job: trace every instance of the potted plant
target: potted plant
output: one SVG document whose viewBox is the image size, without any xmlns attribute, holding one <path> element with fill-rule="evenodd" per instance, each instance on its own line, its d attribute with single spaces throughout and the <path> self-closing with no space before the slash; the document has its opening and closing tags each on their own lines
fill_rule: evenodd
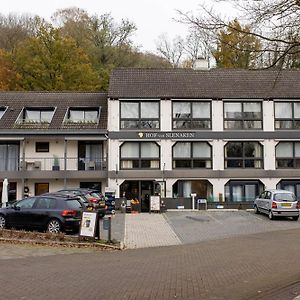
<svg viewBox="0 0 300 300">
<path fill-rule="evenodd" d="M 59 171 L 60 169 L 59 159 L 55 154 L 53 157 L 53 163 L 52 170 L 55 171 Z"/>
</svg>

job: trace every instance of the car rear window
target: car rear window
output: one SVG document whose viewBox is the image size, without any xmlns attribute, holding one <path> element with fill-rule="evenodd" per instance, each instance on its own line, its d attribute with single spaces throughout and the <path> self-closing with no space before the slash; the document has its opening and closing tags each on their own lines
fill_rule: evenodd
<svg viewBox="0 0 300 300">
<path fill-rule="evenodd" d="M 277 201 L 296 201 L 296 199 L 294 195 L 290 193 L 278 193 L 274 194 L 274 200 Z"/>
<path fill-rule="evenodd" d="M 78 209 L 82 208 L 82 204 L 76 199 L 68 199 L 70 200 L 66 200 L 67 207 L 71 209 Z"/>
</svg>

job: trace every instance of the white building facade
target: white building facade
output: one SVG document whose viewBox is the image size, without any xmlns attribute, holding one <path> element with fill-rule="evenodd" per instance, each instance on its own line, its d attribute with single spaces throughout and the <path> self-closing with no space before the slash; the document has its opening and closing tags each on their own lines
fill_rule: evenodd
<svg viewBox="0 0 300 300">
<path fill-rule="evenodd" d="M 108 144 L 109 158 L 108 187 L 116 191 L 117 197 L 130 199 L 139 198 L 141 211 L 149 211 L 149 196 L 158 195 L 164 198 L 168 208 L 184 207 L 191 208 L 191 194 L 196 194 L 196 198 L 205 198 L 213 207 L 220 204 L 233 207 L 251 206 L 254 199 L 264 188 L 281 188 L 293 190 L 300 199 L 300 89 L 299 84 L 300 74 L 296 71 L 277 71 L 213 70 L 209 71 L 142 69 L 121 69 L 113 71 L 108 98 Z"/>
</svg>

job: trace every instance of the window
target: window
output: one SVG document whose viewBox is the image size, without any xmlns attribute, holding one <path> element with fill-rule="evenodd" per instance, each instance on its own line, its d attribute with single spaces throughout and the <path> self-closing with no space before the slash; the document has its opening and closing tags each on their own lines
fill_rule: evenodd
<svg viewBox="0 0 300 300">
<path fill-rule="evenodd" d="M 293 192 L 296 196 L 297 200 L 300 201 L 300 181 L 299 179 L 297 180 L 283 180 L 278 183 L 276 187 L 278 189 L 282 189 L 287 190 Z"/>
<path fill-rule="evenodd" d="M 17 171 L 19 167 L 19 144 L 17 143 L 10 143 L 8 144 L 4 142 L 2 144 L 0 141 L 0 171 Z"/>
<path fill-rule="evenodd" d="M 160 165 L 160 148 L 156 143 L 152 142 L 125 142 L 121 147 L 121 157 L 120 168 L 123 169 L 159 169 Z"/>
<path fill-rule="evenodd" d="M 120 122 L 121 122 L 120 127 L 122 129 L 160 129 L 160 122 L 159 113 L 160 115 L 159 106 L 159 101 L 141 101 L 129 102 L 125 101 L 120 104 L 121 117 Z"/>
<path fill-rule="evenodd" d="M 212 166 L 211 151 L 211 147 L 208 143 L 202 142 L 177 142 L 173 147 L 173 168 L 211 168 Z"/>
<path fill-rule="evenodd" d="M 230 180 L 225 186 L 225 201 L 228 202 L 235 202 L 254 201 L 256 197 L 263 189 L 263 185 L 260 181 L 256 180 L 250 181 L 240 181 Z"/>
<path fill-rule="evenodd" d="M 275 102 L 275 129 L 300 129 L 300 102 Z"/>
<path fill-rule="evenodd" d="M 173 129 L 211 129 L 211 103 L 206 101 L 206 102 L 197 101 L 193 102 L 189 102 L 185 101 L 186 102 L 173 101 L 172 106 L 173 104 Z"/>
<path fill-rule="evenodd" d="M 54 108 L 48 107 L 50 108 L 26 107 L 28 108 L 24 108 L 23 111 L 21 123 L 51 123 L 52 118 L 54 114 Z"/>
<path fill-rule="evenodd" d="M 50 192 L 49 191 L 49 183 L 35 183 L 35 195 L 40 195 L 46 193 Z"/>
<path fill-rule="evenodd" d="M 225 168 L 263 168 L 263 149 L 262 145 L 258 142 L 228 142 L 225 147 Z"/>
<path fill-rule="evenodd" d="M 38 198 L 36 202 L 35 207 L 37 209 L 55 209 L 56 207 L 56 199 L 50 198 Z"/>
<path fill-rule="evenodd" d="M 70 123 L 98 123 L 99 118 L 100 114 L 100 109 L 95 107 L 88 107 L 84 108 L 80 107 L 72 107 L 74 108 L 69 108 L 65 122 Z"/>
<path fill-rule="evenodd" d="M 26 198 L 26 199 L 18 201 L 16 205 L 16 207 L 19 207 L 21 209 L 29 209 L 33 208 L 33 206 L 36 200 L 36 198 Z"/>
<path fill-rule="evenodd" d="M 300 168 L 300 142 L 280 142 L 276 147 L 276 168 Z"/>
<path fill-rule="evenodd" d="M 261 102 L 224 102 L 224 129 L 262 129 L 262 106 Z"/>
<path fill-rule="evenodd" d="M 1 119 L 5 112 L 7 108 L 5 107 L 0 107 L 0 119 Z"/>
<path fill-rule="evenodd" d="M 36 142 L 36 152 L 49 152 L 49 142 Z"/>
</svg>

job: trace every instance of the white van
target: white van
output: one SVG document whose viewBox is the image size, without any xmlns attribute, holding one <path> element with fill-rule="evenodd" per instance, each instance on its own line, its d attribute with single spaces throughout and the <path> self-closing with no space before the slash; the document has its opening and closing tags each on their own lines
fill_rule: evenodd
<svg viewBox="0 0 300 300">
<path fill-rule="evenodd" d="M 297 200 L 295 196 L 292 192 L 285 190 L 265 190 L 260 196 L 255 199 L 254 204 L 254 212 L 257 214 L 262 213 L 267 214 L 270 220 L 275 219 L 273 218 L 277 216 L 292 217 L 296 222 L 299 218 L 299 211 L 300 205 Z"/>
</svg>

